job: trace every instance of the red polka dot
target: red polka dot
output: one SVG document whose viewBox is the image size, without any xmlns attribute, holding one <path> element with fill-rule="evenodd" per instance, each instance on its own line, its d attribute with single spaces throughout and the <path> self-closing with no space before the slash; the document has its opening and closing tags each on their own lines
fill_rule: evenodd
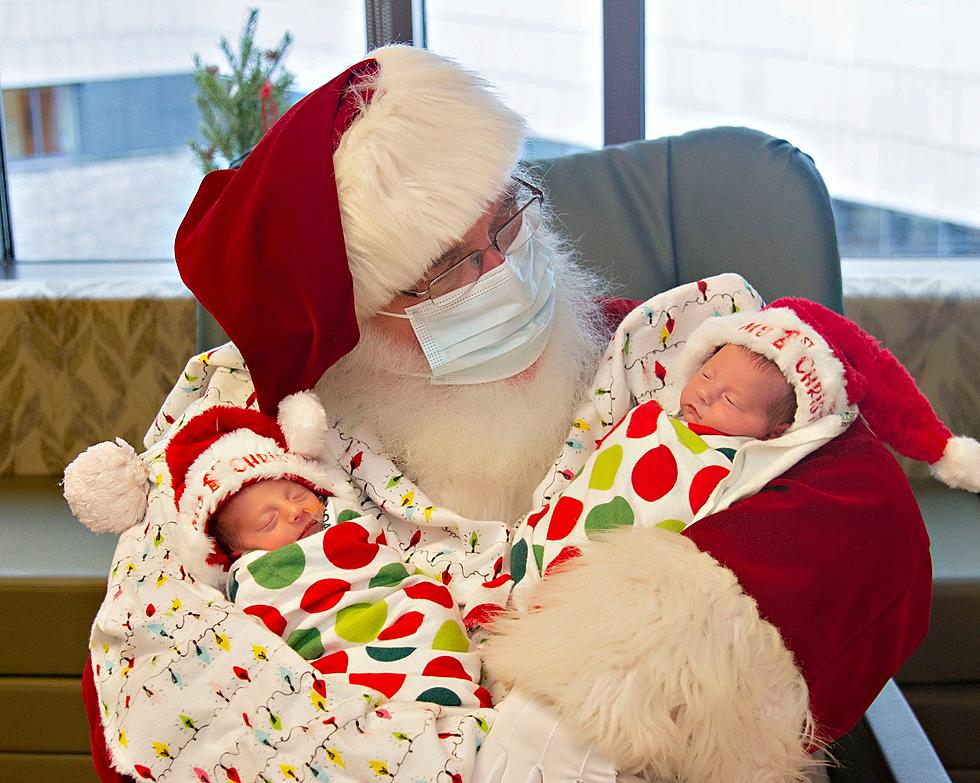
<svg viewBox="0 0 980 783">
<path fill-rule="evenodd" d="M 383 641 L 397 639 L 406 637 L 412 634 L 420 628 L 423 622 L 424 616 L 419 612 L 412 611 L 401 616 L 391 625 L 378 634 L 378 639 Z"/>
<path fill-rule="evenodd" d="M 487 625 L 495 616 L 504 610 L 500 605 L 492 604 L 479 604 L 469 611 L 464 619 L 464 623 L 467 629 L 471 629 L 478 625 Z"/>
<path fill-rule="evenodd" d="M 493 706 L 492 698 L 490 693 L 486 688 L 479 686 L 475 689 L 474 694 L 478 698 L 479 707 L 488 708 Z"/>
<path fill-rule="evenodd" d="M 300 601 L 300 606 L 306 613 L 315 613 L 327 611 L 336 605 L 350 588 L 350 583 L 337 579 L 322 579 L 311 585 L 305 592 Z"/>
<path fill-rule="evenodd" d="M 551 541 L 564 539 L 573 530 L 584 508 L 582 501 L 564 495 L 556 503 L 549 526 L 547 534 L 547 540 Z"/>
<path fill-rule="evenodd" d="M 245 607 L 244 612 L 261 620 L 271 632 L 281 636 L 286 627 L 287 622 L 277 609 L 268 605 L 257 604 Z"/>
<path fill-rule="evenodd" d="M 718 483 L 730 473 L 730 469 L 720 466 L 708 466 L 702 469 L 694 476 L 689 489 L 689 501 L 692 512 L 697 513 L 704 504 Z"/>
<path fill-rule="evenodd" d="M 387 674 L 375 673 L 351 673 L 348 679 L 352 684 L 366 686 L 380 692 L 389 698 L 393 697 L 405 681 L 407 675 L 391 673 Z"/>
<path fill-rule="evenodd" d="M 450 656 L 440 656 L 427 663 L 423 670 L 422 674 L 430 676 L 445 677 L 468 680 L 472 681 L 472 679 L 458 659 Z"/>
<path fill-rule="evenodd" d="M 532 528 L 536 527 L 536 526 L 548 511 L 550 507 L 550 504 L 546 504 L 541 510 L 530 515 L 527 520 L 527 525 Z"/>
<path fill-rule="evenodd" d="M 455 602 L 449 590 L 443 584 L 428 581 L 424 581 L 417 584 L 404 588 L 404 593 L 411 598 L 419 600 L 427 600 L 448 608 L 454 608 Z"/>
<path fill-rule="evenodd" d="M 560 568 L 563 564 L 580 556 L 582 551 L 578 548 L 573 546 L 565 546 L 545 569 L 544 577 L 546 577 L 556 570 Z"/>
<path fill-rule="evenodd" d="M 627 438 L 642 438 L 650 435 L 657 430 L 657 421 L 663 409 L 656 401 L 652 400 L 639 406 L 632 411 L 626 432 Z"/>
<path fill-rule="evenodd" d="M 632 471 L 631 480 L 634 491 L 643 499 L 650 502 L 656 501 L 668 493 L 677 482 L 678 470 L 675 458 L 666 445 L 660 445 L 645 453 L 637 462 Z"/>
<path fill-rule="evenodd" d="M 489 581 L 482 583 L 482 586 L 486 588 L 491 589 L 498 587 L 508 582 L 511 578 L 509 574 L 501 574 L 501 575 Z"/>
<path fill-rule="evenodd" d="M 339 568 L 351 570 L 364 567 L 373 561 L 379 549 L 378 544 L 368 541 L 368 530 L 351 520 L 337 525 L 327 530 L 323 538 L 323 550 L 326 557 L 331 563 Z"/>
<path fill-rule="evenodd" d="M 348 655 L 344 650 L 339 650 L 312 662 L 312 666 L 323 674 L 342 673 L 346 673 L 349 664 Z"/>
</svg>

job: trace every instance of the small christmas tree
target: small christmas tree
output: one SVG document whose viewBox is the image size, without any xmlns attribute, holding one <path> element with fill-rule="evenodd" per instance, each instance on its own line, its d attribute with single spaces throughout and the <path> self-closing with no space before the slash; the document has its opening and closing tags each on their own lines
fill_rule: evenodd
<svg viewBox="0 0 980 783">
<path fill-rule="evenodd" d="M 194 79 L 199 91 L 195 99 L 202 116 L 201 133 L 205 142 L 190 141 L 190 147 L 200 161 L 204 173 L 228 166 L 246 154 L 279 117 L 285 108 L 287 93 L 294 80 L 294 75 L 284 69 L 283 62 L 293 38 L 288 31 L 282 37 L 277 47 L 263 51 L 256 47 L 254 38 L 258 20 L 258 9 L 250 9 L 240 38 L 237 54 L 233 51 L 224 36 L 218 41 L 231 73 L 223 74 L 217 65 L 203 65 L 199 55 L 194 54 Z"/>
</svg>

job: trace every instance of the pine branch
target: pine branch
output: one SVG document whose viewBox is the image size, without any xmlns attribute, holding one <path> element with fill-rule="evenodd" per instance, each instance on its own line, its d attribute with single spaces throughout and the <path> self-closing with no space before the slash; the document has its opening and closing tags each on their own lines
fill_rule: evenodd
<svg viewBox="0 0 980 783">
<path fill-rule="evenodd" d="M 204 65 L 199 55 L 194 54 L 194 78 L 198 91 L 195 100 L 201 115 L 200 134 L 206 144 L 190 141 L 189 146 L 200 162 L 204 173 L 228 164 L 251 149 L 286 107 L 288 92 L 295 77 L 284 68 L 283 61 L 293 42 L 292 34 L 285 32 L 276 48 L 263 51 L 255 46 L 255 37 L 258 21 L 258 9 L 250 9 L 239 40 L 237 54 L 225 38 L 219 39 L 219 47 L 225 58 L 230 74 L 223 74 L 217 65 Z"/>
</svg>

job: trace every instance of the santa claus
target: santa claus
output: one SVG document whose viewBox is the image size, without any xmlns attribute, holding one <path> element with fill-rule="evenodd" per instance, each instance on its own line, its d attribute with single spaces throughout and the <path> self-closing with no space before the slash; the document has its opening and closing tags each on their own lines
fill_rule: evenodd
<svg viewBox="0 0 980 783">
<path fill-rule="evenodd" d="M 624 529 L 611 534 L 550 583 L 537 602 L 546 621 L 509 637 L 527 655 L 498 662 L 505 680 L 519 685 L 492 710 L 454 714 L 450 706 L 383 703 L 353 696 L 342 669 L 314 671 L 252 620 L 221 604 L 205 569 L 220 567 L 177 534 L 164 562 L 154 540 L 178 523 L 167 505 L 167 481 L 158 477 L 146 522 L 123 536 L 107 601 L 93 631 L 93 666 L 99 728 L 118 771 L 161 781 L 194 771 L 202 781 L 301 774 L 304 780 L 339 779 L 510 780 L 614 780 L 617 769 L 656 781 L 787 781 L 803 779 L 813 765 L 811 752 L 847 732 L 927 631 L 931 575 L 927 538 L 914 499 L 896 462 L 861 422 L 755 494 L 677 534 L 660 529 Z M 148 435 L 152 479 L 153 454 L 193 411 L 217 402 L 275 408 L 291 392 L 315 387 L 333 426 L 321 454 L 346 470 L 368 513 L 384 521 L 386 542 L 398 541 L 412 565 L 433 570 L 464 610 L 474 640 L 489 623 L 485 607 L 506 603 L 509 528 L 535 504 L 535 489 L 552 466 L 624 304 L 606 299 L 602 281 L 580 267 L 549 219 L 546 197 L 520 168 L 523 122 L 475 75 L 425 50 L 392 46 L 377 51 L 292 107 L 237 169 L 206 176 L 177 236 L 176 253 L 182 277 L 235 344 L 195 359 Z M 146 598 L 160 579 L 181 589 L 168 604 Z M 161 701 L 181 704 L 172 721 L 148 721 Z M 398 618 L 386 618 L 373 638 L 383 639 Z M 329 707 L 318 714 L 310 684 Z"/>
</svg>

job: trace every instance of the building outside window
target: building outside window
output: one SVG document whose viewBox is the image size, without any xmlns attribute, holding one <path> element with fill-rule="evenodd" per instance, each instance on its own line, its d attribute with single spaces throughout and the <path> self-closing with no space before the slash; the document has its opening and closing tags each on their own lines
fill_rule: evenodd
<svg viewBox="0 0 980 783">
<path fill-rule="evenodd" d="M 3 90 L 3 112 L 6 134 L 6 151 L 8 160 L 13 161 L 74 153 L 78 150 L 77 117 L 77 87 L 71 85 Z"/>
</svg>

